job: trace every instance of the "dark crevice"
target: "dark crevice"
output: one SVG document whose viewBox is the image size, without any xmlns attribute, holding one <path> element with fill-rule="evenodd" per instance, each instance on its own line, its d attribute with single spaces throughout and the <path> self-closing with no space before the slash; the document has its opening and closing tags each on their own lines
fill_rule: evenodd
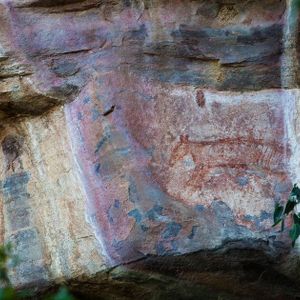
<svg viewBox="0 0 300 300">
<path fill-rule="evenodd" d="M 19 8 L 34 7 L 42 7 L 47 8 L 51 7 L 68 5 L 86 2 L 86 0 L 35 0 L 37 1 L 32 1 L 27 4 L 26 3 L 22 5 L 16 5 L 15 7 Z"/>
<path fill-rule="evenodd" d="M 114 105 L 112 106 L 111 107 L 111 108 L 103 113 L 103 116 L 107 116 L 111 114 L 115 109 L 115 105 Z"/>
<path fill-rule="evenodd" d="M 159 299 L 163 300 L 190 299 L 225 299 L 229 300 L 242 299 L 297 299 L 300 295 L 300 290 L 296 277 L 294 281 L 277 271 L 276 267 L 289 252 L 289 248 L 275 248 L 276 244 L 265 240 L 246 239 L 226 241 L 219 247 L 211 250 L 203 250 L 178 256 L 168 255 L 162 256 L 148 255 L 126 264 L 119 265 L 99 273 L 92 277 L 86 276 L 75 278 L 66 283 L 69 288 L 78 299 L 129 299 Z M 45 290 L 40 292 L 38 299 L 45 294 Z"/>
</svg>

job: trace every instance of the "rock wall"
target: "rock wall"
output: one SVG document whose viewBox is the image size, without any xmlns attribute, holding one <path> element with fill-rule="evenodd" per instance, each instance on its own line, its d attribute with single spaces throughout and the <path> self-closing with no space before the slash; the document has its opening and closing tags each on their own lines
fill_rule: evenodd
<svg viewBox="0 0 300 300">
<path fill-rule="evenodd" d="M 1 0 L 0 5 L 0 50 L 1 194 L 1 242 L 12 241 L 21 262 L 11 275 L 15 283 L 19 287 L 27 285 L 47 286 L 61 280 L 79 280 L 97 275 L 98 281 L 115 288 L 114 281 L 138 282 L 131 272 L 143 272 L 145 286 L 157 272 L 196 284 L 195 293 L 182 299 L 191 299 L 200 293 L 199 284 L 227 292 L 238 299 L 256 294 L 276 299 L 291 299 L 300 293 L 297 288 L 286 291 L 285 287 L 261 277 L 273 269 L 279 281 L 292 286 L 296 252 L 291 250 L 287 232 L 281 233 L 271 227 L 274 202 L 285 200 L 293 183 L 299 180 L 299 128 L 298 113 L 300 102 L 298 86 L 298 9 L 294 1 L 265 0 L 261 1 L 176 1 L 16 0 Z M 242 281 L 235 287 L 230 287 L 230 282 L 239 280 L 253 276 L 255 288 Z M 228 252 L 232 251 L 240 270 L 233 274 L 228 270 L 234 265 Z M 155 289 L 167 278 L 158 277 Z M 117 266 L 126 264 L 126 276 Z M 249 261 L 249 253 L 255 254 L 256 260 Z M 167 280 L 177 294 L 173 281 Z M 158 299 L 168 299 L 165 293 Z"/>
</svg>

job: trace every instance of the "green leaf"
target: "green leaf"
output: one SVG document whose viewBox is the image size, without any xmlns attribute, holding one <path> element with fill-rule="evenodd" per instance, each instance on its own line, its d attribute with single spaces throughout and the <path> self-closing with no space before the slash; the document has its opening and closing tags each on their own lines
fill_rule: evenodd
<svg viewBox="0 0 300 300">
<path fill-rule="evenodd" d="M 293 219 L 295 224 L 300 224 L 300 216 L 295 213 L 293 215 Z"/>
<path fill-rule="evenodd" d="M 273 218 L 274 222 L 273 227 L 280 223 L 281 222 L 283 217 L 283 213 L 284 207 L 278 203 L 276 203 L 275 206 L 274 215 L 273 213 Z"/>
<path fill-rule="evenodd" d="M 300 234 L 300 224 L 293 224 L 293 226 L 289 233 L 290 238 L 292 239 L 292 244 L 294 248 L 295 242 L 296 241 Z"/>
<path fill-rule="evenodd" d="M 298 199 L 297 201 L 297 196 L 295 195 L 290 194 L 288 198 L 288 201 L 291 202 L 299 203 Z"/>
<path fill-rule="evenodd" d="M 291 202 L 290 197 L 286 204 L 284 212 L 284 214 L 288 215 L 294 208 L 297 203 L 298 202 L 292 201 Z"/>
<path fill-rule="evenodd" d="M 18 299 L 18 295 L 17 297 L 15 290 L 13 288 L 7 287 L 9 288 L 0 288 L 0 300 L 14 300 Z"/>
<path fill-rule="evenodd" d="M 284 217 L 282 218 L 281 227 L 281 232 L 283 232 L 284 231 L 285 221 Z"/>
<path fill-rule="evenodd" d="M 298 184 L 294 184 L 293 188 L 290 194 L 289 199 L 290 197 L 292 198 L 296 198 L 299 202 L 300 200 L 300 190 L 298 186 L 296 185 Z"/>
<path fill-rule="evenodd" d="M 0 282 L 5 284 L 9 284 L 8 271 L 6 267 L 2 267 L 4 268 L 0 268 Z"/>
</svg>

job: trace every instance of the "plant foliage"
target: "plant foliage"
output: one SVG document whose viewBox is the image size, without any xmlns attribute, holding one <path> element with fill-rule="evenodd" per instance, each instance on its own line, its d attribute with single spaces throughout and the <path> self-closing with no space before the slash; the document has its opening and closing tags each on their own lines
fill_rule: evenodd
<svg viewBox="0 0 300 300">
<path fill-rule="evenodd" d="M 292 227 L 289 232 L 289 235 L 292 241 L 293 248 L 297 239 L 300 235 L 300 215 L 299 213 L 297 214 L 294 209 L 296 205 L 300 203 L 300 191 L 299 187 L 295 184 L 291 192 L 285 205 L 285 206 L 282 205 L 278 203 L 275 204 L 275 207 L 273 216 L 273 220 L 274 222 L 273 227 L 281 223 L 281 231 L 283 231 L 285 226 L 285 219 L 288 215 L 292 215 L 293 219 L 293 223 Z"/>
</svg>

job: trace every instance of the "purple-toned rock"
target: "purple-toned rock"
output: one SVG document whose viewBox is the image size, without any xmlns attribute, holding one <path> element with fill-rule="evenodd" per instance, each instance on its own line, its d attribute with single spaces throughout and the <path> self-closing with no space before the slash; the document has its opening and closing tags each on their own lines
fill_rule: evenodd
<svg viewBox="0 0 300 300">
<path fill-rule="evenodd" d="M 299 180 L 299 107 L 297 40 L 297 13 L 291 9 L 293 3 L 281 1 L 185 1 L 1 0 L 0 5 L 0 111 L 1 173 L 0 240 L 13 242 L 21 263 L 10 273 L 15 286 L 36 285 L 40 288 L 65 279 L 77 296 L 122 299 L 224 299 L 296 299 L 300 294 L 294 268 L 299 250 L 291 250 L 288 232 L 279 233 L 277 228 L 271 228 L 275 202 L 285 202 L 293 184 Z M 169 293 L 162 288 L 164 282 L 170 288 Z"/>
</svg>

